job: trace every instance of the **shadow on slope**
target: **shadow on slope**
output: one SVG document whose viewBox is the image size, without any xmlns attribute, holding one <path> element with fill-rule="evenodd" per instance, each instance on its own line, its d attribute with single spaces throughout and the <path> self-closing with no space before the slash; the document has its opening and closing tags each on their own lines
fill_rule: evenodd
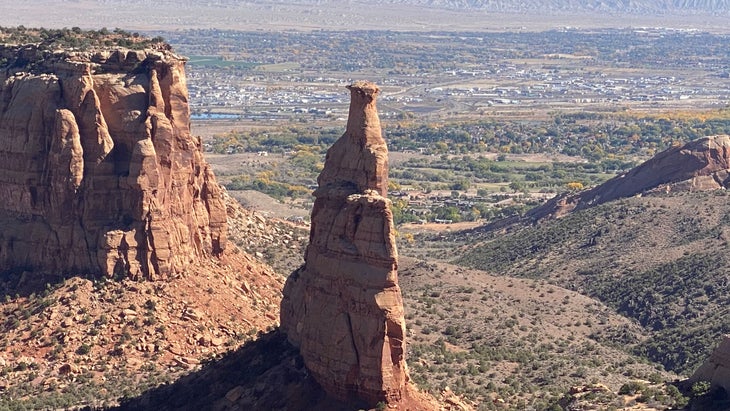
<svg viewBox="0 0 730 411">
<path fill-rule="evenodd" d="M 30 270 L 25 270 L 20 268 L 0 272 L 0 299 L 4 300 L 8 297 L 28 297 L 34 294 L 41 294 L 45 291 L 54 288 L 68 279 L 74 277 L 86 278 L 92 280 L 96 279 L 90 275 L 75 275 L 71 274 L 65 275 L 53 275 L 45 273 L 34 272 Z"/>
<path fill-rule="evenodd" d="M 309 375 L 298 352 L 287 340 L 283 332 L 276 330 L 266 334 L 217 360 L 207 363 L 199 370 L 183 377 L 171 384 L 160 386 L 150 390 L 135 398 L 124 399 L 116 410 L 258 410 L 309 410 L 316 409 L 339 410 L 354 410 L 366 407 L 355 404 L 345 404 L 332 400 Z"/>
<path fill-rule="evenodd" d="M 618 313 L 634 320 L 643 327 L 648 338 L 637 347 L 635 353 L 660 363 L 667 369 L 682 374 L 689 374 L 700 365 L 722 334 L 730 333 L 730 319 L 727 315 L 730 302 L 730 274 L 727 255 L 730 244 L 730 205 L 727 192 L 718 190 L 713 192 L 673 193 L 618 200 L 568 214 L 559 219 L 549 220 L 534 226 L 513 226 L 504 232 L 473 232 L 475 240 L 458 252 L 457 264 L 515 277 L 541 279 L 600 300 Z M 597 335 L 598 340 L 613 340 L 617 336 Z"/>
</svg>

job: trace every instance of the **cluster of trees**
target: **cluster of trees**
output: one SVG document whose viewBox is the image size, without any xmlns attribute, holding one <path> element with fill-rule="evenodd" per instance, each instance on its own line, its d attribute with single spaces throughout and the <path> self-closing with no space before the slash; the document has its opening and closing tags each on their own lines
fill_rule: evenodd
<svg viewBox="0 0 730 411">
<path fill-rule="evenodd" d="M 311 195 L 312 190 L 302 185 L 294 184 L 278 181 L 275 179 L 275 173 L 268 171 L 264 171 L 251 178 L 245 175 L 233 177 L 230 182 L 225 184 L 226 188 L 230 190 L 255 190 L 266 194 L 281 201 L 287 198 L 305 198 Z"/>
<path fill-rule="evenodd" d="M 276 127 L 269 129 L 262 129 L 247 131 L 235 131 L 215 136 L 206 143 L 206 150 L 212 152 L 220 154 L 226 153 L 230 154 L 244 152 L 254 152 L 266 151 L 274 153 L 281 153 L 303 149 L 307 151 L 322 154 L 342 135 L 342 129 L 333 127 L 303 126 L 290 125 L 283 127 Z"/>
<path fill-rule="evenodd" d="M 622 158 L 636 156 L 647 157 L 678 142 L 684 142 L 704 136 L 730 133 L 730 110 L 726 109 L 700 116 L 691 114 L 667 116 L 632 116 L 624 114 L 555 114 L 551 120 L 510 121 L 494 119 L 471 122 L 456 122 L 440 124 L 423 124 L 415 125 L 404 123 L 386 130 L 391 151 L 418 150 L 429 154 L 489 152 L 519 154 L 547 153 L 579 156 L 592 161 L 605 161 L 604 166 L 615 169 L 627 165 L 622 163 Z"/>
<path fill-rule="evenodd" d="M 413 223 L 423 221 L 442 221 L 447 220 L 455 223 L 466 221 L 475 221 L 482 219 L 487 221 L 509 217 L 523 214 L 531 207 L 536 204 L 531 200 L 523 200 L 516 204 L 496 206 L 489 201 L 477 201 L 470 205 L 463 207 L 452 205 L 437 205 L 431 208 L 428 212 L 416 214 L 408 205 L 407 201 L 403 199 L 393 199 L 392 208 L 394 223 L 398 225 L 405 223 Z"/>
<path fill-rule="evenodd" d="M 647 157 L 678 142 L 684 142 L 707 135 L 730 134 L 730 110 L 725 109 L 711 114 L 710 118 L 691 116 L 634 117 L 610 114 L 558 114 L 548 121 L 520 121 L 486 120 L 437 124 L 400 124 L 386 129 L 386 136 L 391 151 L 418 151 L 428 154 L 457 154 L 480 153 L 527 154 L 545 153 L 580 156 L 597 164 L 580 166 L 609 173 L 619 171 L 634 165 L 626 158 Z M 253 152 L 261 151 L 280 152 L 293 150 L 300 145 L 319 146 L 322 152 L 341 135 L 341 129 L 336 127 L 308 126 L 288 126 L 269 129 L 243 132 L 233 132 L 216 136 L 207 143 L 207 150 L 218 153 Z M 499 165 L 480 163 L 464 158 L 461 165 L 483 174 L 489 171 L 498 172 Z"/>
<path fill-rule="evenodd" d="M 407 161 L 390 175 L 395 178 L 399 179 L 402 184 L 412 180 L 419 181 L 448 182 L 451 190 L 464 190 L 476 183 L 500 183 L 511 182 L 516 185 L 515 191 L 563 188 L 570 182 L 583 182 L 590 185 L 601 183 L 614 173 L 631 168 L 636 163 L 622 160 L 610 159 L 595 163 L 581 162 L 542 162 L 544 163 L 518 161 L 492 160 L 484 156 L 467 156 L 457 157 L 444 155 L 436 158 L 417 158 Z"/>
<path fill-rule="evenodd" d="M 495 70 L 507 59 L 542 58 L 546 55 L 560 55 L 569 54 L 583 56 L 587 65 L 597 63 L 605 67 L 647 67 L 679 68 L 694 67 L 697 61 L 696 56 L 718 56 L 717 61 L 706 61 L 705 64 L 717 64 L 721 68 L 721 59 L 728 56 L 727 36 L 702 33 L 663 32 L 661 36 L 648 36 L 639 34 L 630 29 L 609 29 L 589 32 L 569 31 L 481 33 L 477 32 L 432 32 L 356 31 L 348 32 L 318 31 L 286 32 L 247 32 L 211 29 L 199 29 L 174 32 L 167 35 L 173 43 L 184 45 L 184 53 L 192 55 L 209 55 L 224 52 L 238 59 L 268 64 L 298 61 L 303 69 L 322 72 L 376 70 L 397 74 L 452 70 L 464 67 Z M 300 50 L 307 50 L 306 56 Z"/>
</svg>

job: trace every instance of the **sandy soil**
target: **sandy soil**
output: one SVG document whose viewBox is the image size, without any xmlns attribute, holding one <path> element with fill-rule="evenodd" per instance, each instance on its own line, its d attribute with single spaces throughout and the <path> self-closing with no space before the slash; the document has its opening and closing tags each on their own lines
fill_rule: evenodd
<svg viewBox="0 0 730 411">
<path fill-rule="evenodd" d="M 229 194 L 245 207 L 257 211 L 268 218 L 276 218 L 285 220 L 294 217 L 308 218 L 310 210 L 290 204 L 285 204 L 265 194 L 251 190 L 229 190 Z"/>
<path fill-rule="evenodd" d="M 471 229 L 483 224 L 483 222 L 477 221 L 472 222 L 462 222 L 449 224 L 433 223 L 417 224 L 419 223 L 406 223 L 399 226 L 399 230 L 405 232 L 412 232 L 412 233 L 424 231 L 442 232 L 443 231 L 458 231 Z"/>
</svg>

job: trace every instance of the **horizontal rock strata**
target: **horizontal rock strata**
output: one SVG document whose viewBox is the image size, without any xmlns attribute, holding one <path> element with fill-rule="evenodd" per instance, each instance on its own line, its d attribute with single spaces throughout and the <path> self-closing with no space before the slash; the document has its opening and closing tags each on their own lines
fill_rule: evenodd
<svg viewBox="0 0 730 411">
<path fill-rule="evenodd" d="M 0 47 L 0 56 L 7 62 L 0 70 L 0 266 L 2 270 L 23 270 L 59 273 L 101 273 L 107 276 L 158 279 L 180 272 L 188 264 L 205 256 L 221 254 L 226 242 L 226 212 L 221 193 L 211 170 L 202 157 L 200 140 L 190 135 L 188 97 L 184 71 L 185 61 L 168 51 L 135 51 L 123 49 L 93 52 L 45 51 L 32 46 Z"/>
<path fill-rule="evenodd" d="M 306 253 L 304 266 L 292 274 L 285 285 L 281 316 L 282 327 L 291 342 L 298 347 L 310 372 L 329 394 L 344 400 L 363 400 L 372 405 L 380 401 L 395 403 L 403 399 L 408 379 L 405 361 L 405 324 L 401 294 L 397 279 L 397 254 L 390 201 L 386 198 L 387 184 L 387 147 L 382 136 L 376 109 L 376 97 L 379 90 L 373 83 L 359 82 L 348 87 L 351 92 L 351 103 L 346 133 L 328 150 L 324 168 L 318 179 L 319 187 L 314 193 L 316 198 L 312 213 L 310 240 Z"/>
</svg>

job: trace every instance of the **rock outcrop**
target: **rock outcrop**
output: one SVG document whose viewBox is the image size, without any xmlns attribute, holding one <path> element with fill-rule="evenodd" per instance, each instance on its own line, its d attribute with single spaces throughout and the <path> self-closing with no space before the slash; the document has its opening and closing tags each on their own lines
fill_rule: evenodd
<svg viewBox="0 0 730 411">
<path fill-rule="evenodd" d="M 0 46 L 0 88 L 0 269 L 63 273 L 102 273 L 107 276 L 159 279 L 174 275 L 190 263 L 208 256 L 221 254 L 226 246 L 226 208 L 211 169 L 203 159 L 200 140 L 190 134 L 188 96 L 184 72 L 185 60 L 166 50 L 137 51 L 122 49 L 89 52 L 51 51 L 32 46 Z"/>
<path fill-rule="evenodd" d="M 526 213 L 527 218 L 537 220 L 548 217 L 559 217 L 569 212 L 595 206 L 606 202 L 639 194 L 655 192 L 666 192 L 675 190 L 694 191 L 722 189 L 730 187 L 730 135 L 719 135 L 695 140 L 681 146 L 671 147 L 638 166 L 592 189 L 576 193 L 569 193 L 554 198 L 543 205 Z"/>
<path fill-rule="evenodd" d="M 377 86 L 367 82 L 358 82 L 350 86 L 351 102 L 346 132 L 327 152 L 324 168 L 319 177 L 311 221 L 310 241 L 305 254 L 305 264 L 290 276 L 285 286 L 281 310 L 281 325 L 290 342 L 299 348 L 306 366 L 318 383 L 334 398 L 351 401 L 361 400 L 372 406 L 381 401 L 391 404 L 403 402 L 409 380 L 405 360 L 405 324 L 402 300 L 397 278 L 397 253 L 390 201 L 386 198 L 388 162 L 386 144 L 382 136 L 376 108 Z"/>
<path fill-rule="evenodd" d="M 730 392 L 730 335 L 725 335 L 720 343 L 712 353 L 708 360 L 700 366 L 690 378 L 689 381 L 692 383 L 700 381 L 709 381 L 715 387 L 722 387 L 725 391 Z"/>
</svg>

